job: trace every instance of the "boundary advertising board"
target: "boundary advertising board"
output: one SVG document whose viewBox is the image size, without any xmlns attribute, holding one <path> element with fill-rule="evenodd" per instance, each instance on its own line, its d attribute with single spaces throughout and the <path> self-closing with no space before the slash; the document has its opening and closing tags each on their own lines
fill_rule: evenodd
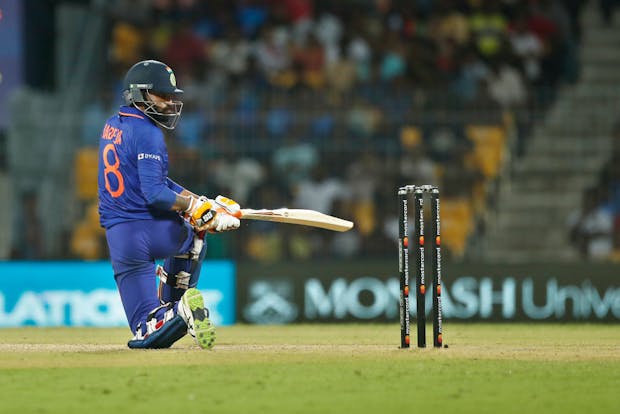
<svg viewBox="0 0 620 414">
<path fill-rule="evenodd" d="M 443 315 L 445 319 L 468 321 L 561 321 L 620 322 L 620 276 L 613 265 L 584 264 L 571 265 L 559 264 L 497 265 L 479 264 L 444 264 L 442 289 Z M 354 321 L 398 321 L 399 282 L 395 263 L 386 260 L 378 261 L 296 263 L 267 266 L 238 265 L 238 316 L 240 321 L 251 323 L 323 322 Z M 416 311 L 415 295 L 411 295 L 411 309 L 413 317 Z M 432 301 L 428 297 L 426 301 L 429 314 Z"/>
<path fill-rule="evenodd" d="M 35 326 L 96 326 L 101 327 L 128 326 L 114 280 L 111 264 L 107 261 L 97 262 L 14 262 L 0 262 L 0 327 Z M 235 265 L 229 261 L 209 261 L 203 264 L 198 288 L 202 291 L 210 308 L 212 320 L 218 325 L 229 325 L 235 323 Z"/>
</svg>

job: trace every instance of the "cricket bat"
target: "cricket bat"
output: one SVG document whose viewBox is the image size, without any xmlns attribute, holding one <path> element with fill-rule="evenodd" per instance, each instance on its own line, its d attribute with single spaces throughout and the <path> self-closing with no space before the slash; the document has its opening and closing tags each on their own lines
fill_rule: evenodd
<svg viewBox="0 0 620 414">
<path fill-rule="evenodd" d="M 353 222 L 321 213 L 315 210 L 279 208 L 280 209 L 262 209 L 258 210 L 250 209 L 241 209 L 240 214 L 241 219 L 259 220 L 294 224 L 315 227 L 342 232 L 350 230 L 354 226 Z"/>
</svg>

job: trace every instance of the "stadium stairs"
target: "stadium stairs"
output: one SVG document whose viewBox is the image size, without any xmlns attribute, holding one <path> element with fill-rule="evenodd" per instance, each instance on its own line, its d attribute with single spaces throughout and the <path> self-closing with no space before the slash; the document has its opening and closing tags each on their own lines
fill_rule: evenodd
<svg viewBox="0 0 620 414">
<path fill-rule="evenodd" d="M 604 27 L 596 10 L 591 3 L 582 15 L 583 33 L 580 49 L 581 76 L 576 84 L 562 87 L 557 97 L 545 116 L 534 128 L 527 142 L 525 154 L 512 162 L 511 171 L 502 178 L 494 218 L 489 222 L 484 244 L 484 258 L 489 261 L 500 262 L 548 261 L 565 261 L 578 260 L 579 256 L 569 243 L 567 220 L 569 215 L 580 207 L 584 190 L 597 182 L 598 174 L 611 151 L 613 125 L 620 119 L 620 25 L 618 18 L 614 27 Z"/>
</svg>

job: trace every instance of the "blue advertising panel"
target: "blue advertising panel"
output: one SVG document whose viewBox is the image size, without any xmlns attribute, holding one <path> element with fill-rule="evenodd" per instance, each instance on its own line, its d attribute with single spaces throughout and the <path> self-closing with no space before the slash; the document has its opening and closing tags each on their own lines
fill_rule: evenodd
<svg viewBox="0 0 620 414">
<path fill-rule="evenodd" d="M 114 281 L 112 268 L 110 262 L 79 262 L 0 262 L 0 327 L 33 326 L 96 326 L 100 327 L 127 326 L 127 322 Z M 210 261 L 203 264 L 198 287 L 203 293 L 213 321 L 217 325 L 229 325 L 235 323 L 235 265 L 229 261 Z"/>
</svg>

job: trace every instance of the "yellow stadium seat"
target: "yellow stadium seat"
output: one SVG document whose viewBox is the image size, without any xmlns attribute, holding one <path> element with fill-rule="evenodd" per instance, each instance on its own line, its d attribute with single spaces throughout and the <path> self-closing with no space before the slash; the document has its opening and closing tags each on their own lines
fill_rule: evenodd
<svg viewBox="0 0 620 414">
<path fill-rule="evenodd" d="M 372 233 L 377 225 L 376 220 L 376 213 L 375 206 L 372 202 L 368 201 L 366 202 L 361 202 L 357 203 L 353 208 L 353 214 L 357 229 L 361 235 L 368 235 Z"/>
<path fill-rule="evenodd" d="M 504 128 L 502 126 L 490 125 L 469 125 L 465 127 L 465 134 L 474 143 L 474 155 L 477 167 L 487 179 L 492 179 L 497 176 L 504 160 L 505 155 L 506 135 Z"/>
<path fill-rule="evenodd" d="M 102 247 L 102 240 L 95 231 L 92 230 L 87 223 L 81 222 L 75 228 L 71 240 L 71 250 L 73 254 L 82 259 L 87 260 L 94 260 L 101 259 L 103 255 Z"/>
<path fill-rule="evenodd" d="M 83 221 L 92 231 L 99 235 L 104 236 L 106 231 L 101 227 L 99 219 L 98 206 L 98 202 L 94 201 L 87 206 L 85 214 Z"/>
<path fill-rule="evenodd" d="M 452 254 L 456 257 L 462 257 L 466 251 L 467 240 L 473 229 L 473 212 L 470 199 L 460 198 L 458 199 L 447 199 L 441 201 L 441 233 L 442 245 Z"/>
<path fill-rule="evenodd" d="M 280 233 L 276 232 L 269 232 L 271 233 L 252 234 L 248 239 L 246 243 L 247 252 L 248 256 L 255 260 L 262 262 L 274 262 L 282 259 L 283 253 L 283 239 Z"/>
<path fill-rule="evenodd" d="M 100 226 L 99 221 L 98 206 L 96 201 L 92 201 L 86 208 L 85 214 L 82 220 L 74 227 L 71 242 L 71 250 L 74 255 L 85 260 L 95 260 L 103 258 L 105 245 L 105 230 Z"/>
<path fill-rule="evenodd" d="M 84 200 L 94 200 L 97 196 L 97 185 L 98 163 L 98 149 L 96 148 L 87 147 L 79 149 L 76 155 L 74 163 L 74 170 L 76 185 L 76 194 L 79 199 Z"/>
<path fill-rule="evenodd" d="M 401 146 L 408 149 L 416 147 L 422 143 L 423 135 L 422 130 L 415 126 L 407 125 L 403 126 L 400 132 L 400 138 Z"/>
<path fill-rule="evenodd" d="M 296 85 L 299 79 L 297 75 L 294 71 L 290 70 L 285 70 L 278 73 L 271 75 L 269 79 L 270 83 L 275 86 L 282 88 L 287 89 L 291 88 Z"/>
</svg>

